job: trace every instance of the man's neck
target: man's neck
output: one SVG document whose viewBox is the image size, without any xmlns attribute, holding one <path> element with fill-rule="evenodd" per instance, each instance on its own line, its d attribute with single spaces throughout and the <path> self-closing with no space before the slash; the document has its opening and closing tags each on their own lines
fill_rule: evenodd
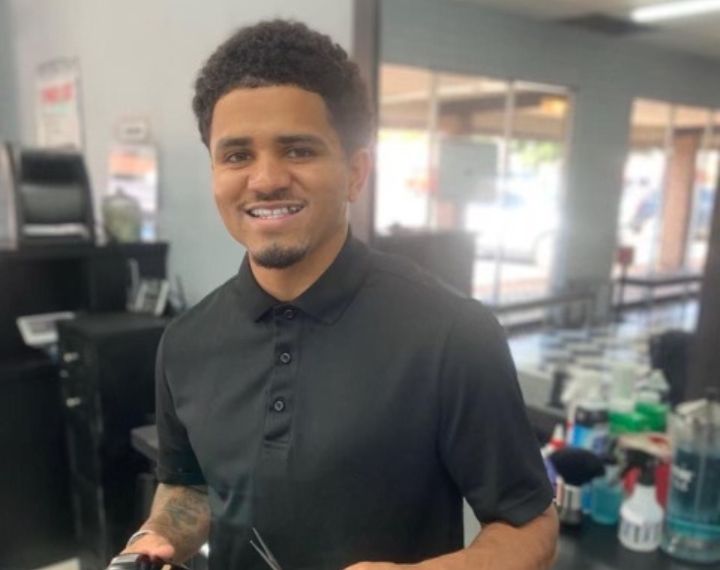
<svg viewBox="0 0 720 570">
<path fill-rule="evenodd" d="M 288 302 L 297 298 L 314 284 L 333 262 L 341 250 L 347 238 L 347 227 L 344 232 L 340 232 L 320 248 L 297 263 L 284 269 L 271 269 L 259 266 L 249 257 L 250 265 L 254 277 L 260 287 L 266 292 L 279 301 Z"/>
</svg>

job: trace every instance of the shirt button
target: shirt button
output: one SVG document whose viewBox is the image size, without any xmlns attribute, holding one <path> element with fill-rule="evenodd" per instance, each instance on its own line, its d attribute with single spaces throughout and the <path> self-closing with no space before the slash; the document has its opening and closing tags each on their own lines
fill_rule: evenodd
<svg viewBox="0 0 720 570">
<path fill-rule="evenodd" d="M 277 398 L 273 403 L 273 409 L 277 412 L 283 412 L 285 409 L 286 404 L 283 398 Z"/>
<path fill-rule="evenodd" d="M 287 308 L 283 313 L 284 318 L 288 320 L 292 320 L 296 315 L 296 311 L 295 310 L 291 308 Z"/>
<path fill-rule="evenodd" d="M 284 352 L 280 354 L 279 359 L 282 364 L 288 364 L 291 362 L 292 358 L 291 354 L 287 352 Z"/>
</svg>

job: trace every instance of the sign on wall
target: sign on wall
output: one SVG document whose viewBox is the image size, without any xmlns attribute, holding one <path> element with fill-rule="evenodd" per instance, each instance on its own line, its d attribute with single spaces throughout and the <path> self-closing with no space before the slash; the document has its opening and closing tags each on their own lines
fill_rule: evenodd
<svg viewBox="0 0 720 570">
<path fill-rule="evenodd" d="M 36 74 L 36 128 L 37 146 L 45 148 L 57 148 L 82 149 L 82 134 L 80 92 L 80 71 L 78 59 L 58 59 L 46 62 L 38 66 Z"/>
</svg>

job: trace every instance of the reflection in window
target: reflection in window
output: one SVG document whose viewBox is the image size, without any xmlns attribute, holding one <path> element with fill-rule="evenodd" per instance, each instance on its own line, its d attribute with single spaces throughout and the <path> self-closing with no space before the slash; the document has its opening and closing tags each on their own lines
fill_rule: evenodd
<svg viewBox="0 0 720 570">
<path fill-rule="evenodd" d="M 386 233 L 402 228 L 424 229 L 432 231 L 463 230 L 475 235 L 476 254 L 473 289 L 475 297 L 494 303 L 503 303 L 546 295 L 549 291 L 550 275 L 557 236 L 564 175 L 570 96 L 567 89 L 524 82 L 509 82 L 474 76 L 430 72 L 426 70 L 384 64 L 381 69 L 381 93 L 376 206 L 376 231 Z"/>
</svg>

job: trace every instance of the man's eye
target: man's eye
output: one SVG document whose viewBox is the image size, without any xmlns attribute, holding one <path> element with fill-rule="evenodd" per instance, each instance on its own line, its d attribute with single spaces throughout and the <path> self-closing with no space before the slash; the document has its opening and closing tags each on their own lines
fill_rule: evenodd
<svg viewBox="0 0 720 570">
<path fill-rule="evenodd" d="M 225 161 L 229 163 L 238 163 L 247 161 L 250 157 L 250 154 L 247 152 L 234 152 L 229 154 L 225 157 Z"/>
<path fill-rule="evenodd" d="M 292 147 L 287 150 L 287 156 L 291 158 L 308 158 L 316 155 L 315 151 L 308 147 Z"/>
</svg>

